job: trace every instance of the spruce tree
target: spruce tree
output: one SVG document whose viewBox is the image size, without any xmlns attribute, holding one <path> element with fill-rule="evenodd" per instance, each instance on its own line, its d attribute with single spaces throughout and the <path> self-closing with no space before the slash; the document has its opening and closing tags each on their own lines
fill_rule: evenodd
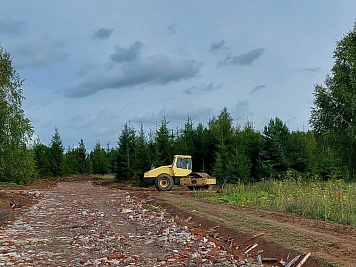
<svg viewBox="0 0 356 267">
<path fill-rule="evenodd" d="M 51 173 L 53 177 L 61 177 L 64 173 L 64 163 L 63 159 L 64 157 L 64 150 L 62 141 L 59 133 L 59 129 L 55 127 L 55 132 L 51 140 L 50 150 L 49 161 Z"/>
<path fill-rule="evenodd" d="M 92 166 L 92 169 L 94 174 L 108 174 L 109 172 L 109 161 L 105 149 L 101 146 L 100 141 L 97 141 L 93 150 L 90 154 L 90 158 Z"/>
</svg>

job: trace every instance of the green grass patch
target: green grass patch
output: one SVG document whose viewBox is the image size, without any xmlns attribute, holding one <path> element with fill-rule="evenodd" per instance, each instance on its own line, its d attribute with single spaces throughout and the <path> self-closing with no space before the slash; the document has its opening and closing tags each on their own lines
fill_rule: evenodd
<svg viewBox="0 0 356 267">
<path fill-rule="evenodd" d="M 305 181 L 294 179 L 283 181 L 276 181 L 270 180 L 252 184 L 247 184 L 239 183 L 235 185 L 229 185 L 224 187 L 219 195 L 209 192 L 205 192 L 195 195 L 198 197 L 220 202 L 268 210 L 287 212 L 292 213 L 311 218 L 337 223 L 356 226 L 356 183 L 346 183 L 342 180 L 329 181 L 325 182 Z"/>
<path fill-rule="evenodd" d="M 24 185 L 20 185 L 12 182 L 0 182 L 0 189 L 21 189 L 25 187 Z"/>
</svg>

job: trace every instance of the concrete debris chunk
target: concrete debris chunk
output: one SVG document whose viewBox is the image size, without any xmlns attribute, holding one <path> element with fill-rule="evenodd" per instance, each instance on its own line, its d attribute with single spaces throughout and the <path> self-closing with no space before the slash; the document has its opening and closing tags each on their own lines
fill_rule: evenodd
<svg viewBox="0 0 356 267">
<path fill-rule="evenodd" d="M 148 205 L 149 199 L 138 199 L 124 191 L 110 190 L 104 187 L 96 187 L 88 182 L 64 182 L 48 190 L 35 193 L 42 196 L 38 203 L 31 207 L 23 207 L 23 216 L 2 229 L 0 233 L 0 266 L 154 266 L 186 266 L 199 267 L 218 266 L 233 267 L 240 266 L 261 267 L 268 262 L 268 258 L 264 258 L 262 249 L 252 254 L 258 243 L 251 244 L 239 254 L 236 251 L 238 242 L 232 236 L 224 237 L 218 234 L 218 226 L 212 227 L 206 232 L 196 230 L 200 225 L 193 222 L 192 217 L 180 219 L 179 217 L 172 218 L 163 208 L 155 209 Z M 226 250 L 217 243 L 225 240 L 230 246 Z M 303 258 L 297 267 L 300 267 L 310 257 L 310 253 Z M 0 212 L 0 219 L 8 215 L 12 210 Z"/>
</svg>

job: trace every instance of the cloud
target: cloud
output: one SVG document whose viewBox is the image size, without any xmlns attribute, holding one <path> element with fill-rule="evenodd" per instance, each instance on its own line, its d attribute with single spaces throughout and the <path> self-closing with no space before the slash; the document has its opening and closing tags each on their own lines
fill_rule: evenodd
<svg viewBox="0 0 356 267">
<path fill-rule="evenodd" d="M 254 87 L 249 93 L 250 95 L 256 93 L 258 91 L 266 88 L 266 85 L 258 85 Z"/>
<path fill-rule="evenodd" d="M 132 61 L 138 59 L 140 55 L 141 49 L 143 45 L 141 42 L 137 41 L 136 42 L 132 44 L 129 48 L 125 48 L 117 46 L 115 48 L 115 53 L 111 55 L 110 54 L 111 61 L 117 63 L 121 63 L 127 61 Z"/>
<path fill-rule="evenodd" d="M 22 31 L 26 30 L 26 23 L 21 21 L 14 21 L 11 19 L 6 19 L 8 20 L 4 20 L 0 21 L 0 34 L 14 35 L 18 35 L 21 34 Z"/>
<path fill-rule="evenodd" d="M 236 105 L 233 111 L 233 118 L 238 121 L 245 120 L 247 119 L 249 115 L 252 115 L 252 113 L 249 108 L 249 102 L 247 101 L 239 101 Z"/>
<path fill-rule="evenodd" d="M 306 73 L 310 75 L 314 75 L 314 74 L 322 72 L 320 71 L 322 70 L 318 67 L 309 67 L 305 68 L 302 68 L 300 69 L 301 71 Z"/>
<path fill-rule="evenodd" d="M 67 88 L 64 91 L 64 95 L 70 97 L 84 97 L 105 89 L 120 89 L 126 87 L 131 87 L 144 84 L 151 85 L 151 84 L 162 85 L 169 83 L 191 78 L 195 76 L 199 73 L 202 64 L 197 62 L 194 60 L 178 60 L 174 61 L 168 58 L 164 55 L 156 55 L 135 61 L 125 63 L 108 70 L 105 72 L 90 75 L 80 81 L 76 86 Z"/>
<path fill-rule="evenodd" d="M 221 83 L 217 85 L 216 85 L 213 83 L 209 83 L 208 85 L 204 84 L 202 84 L 198 86 L 194 86 L 190 87 L 184 91 L 185 93 L 189 95 L 198 94 L 202 92 L 217 90 L 218 90 L 225 86 L 225 84 Z"/>
<path fill-rule="evenodd" d="M 177 25 L 174 23 L 170 24 L 167 28 L 167 31 L 169 35 L 173 35 L 176 34 L 177 29 Z"/>
<path fill-rule="evenodd" d="M 14 59 L 15 63 L 18 68 L 39 68 L 46 67 L 52 64 L 63 60 L 69 56 L 64 50 L 64 45 L 63 43 L 51 40 L 49 37 L 45 36 L 34 40 L 30 40 L 15 47 L 13 51 L 14 51 Z"/>
<path fill-rule="evenodd" d="M 103 28 L 99 28 L 101 29 L 96 30 L 93 36 L 94 38 L 104 40 L 109 39 L 111 35 L 114 31 L 114 29 Z"/>
<path fill-rule="evenodd" d="M 227 43 L 223 40 L 219 41 L 221 42 L 213 43 L 211 44 L 209 50 L 209 52 L 214 53 L 218 51 L 223 49 L 227 49 L 227 48 L 225 44 Z"/>
<path fill-rule="evenodd" d="M 255 49 L 248 52 L 240 55 L 238 56 L 232 56 L 231 53 L 228 54 L 226 58 L 218 63 L 218 67 L 222 66 L 235 65 L 241 65 L 239 66 L 249 65 L 254 61 L 260 57 L 265 51 L 263 48 L 258 48 L 260 49 Z"/>
</svg>

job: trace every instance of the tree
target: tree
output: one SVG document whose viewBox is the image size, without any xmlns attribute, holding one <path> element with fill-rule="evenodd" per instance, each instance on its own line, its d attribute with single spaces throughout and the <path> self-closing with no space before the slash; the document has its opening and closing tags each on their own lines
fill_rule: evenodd
<svg viewBox="0 0 356 267">
<path fill-rule="evenodd" d="M 108 174 L 109 172 L 109 161 L 105 149 L 101 146 L 100 141 L 97 141 L 93 150 L 90 154 L 90 158 L 92 166 L 92 169 L 94 174 Z"/>
<path fill-rule="evenodd" d="M 135 130 L 127 123 L 125 123 L 124 128 L 121 133 L 119 137 L 117 154 L 116 163 L 117 163 L 116 168 L 115 175 L 117 180 L 120 181 L 129 180 L 133 178 L 134 172 L 133 164 L 134 158 L 135 136 Z"/>
<path fill-rule="evenodd" d="M 110 174 L 114 174 L 115 173 L 117 169 L 117 165 L 118 149 L 117 147 L 110 147 L 109 143 L 108 142 L 106 149 L 105 149 L 108 161 L 108 171 Z"/>
<path fill-rule="evenodd" d="M 148 170 L 149 170 L 150 166 L 150 158 L 147 141 L 146 142 L 145 134 L 142 123 L 141 126 L 138 136 L 135 138 L 134 155 L 134 160 L 133 164 L 134 174 L 134 179 L 136 184 L 141 184 L 141 178 L 143 177 L 143 173 Z"/>
<path fill-rule="evenodd" d="M 49 162 L 50 148 L 45 145 L 40 143 L 41 142 L 37 142 L 33 147 L 35 161 L 36 163 L 36 168 L 40 177 L 43 178 L 48 178 L 52 177 L 50 166 Z"/>
<path fill-rule="evenodd" d="M 62 175 L 65 176 L 76 174 L 79 174 L 77 170 L 77 158 L 76 154 L 75 149 L 74 147 L 68 147 L 66 151 L 63 156 L 62 163 Z"/>
<path fill-rule="evenodd" d="M 77 166 L 76 167 L 78 173 L 81 174 L 87 174 L 91 173 L 91 168 L 89 159 L 87 154 L 85 145 L 83 140 L 81 139 L 78 147 L 75 149 L 76 159 Z"/>
<path fill-rule="evenodd" d="M 169 131 L 168 127 L 168 123 L 165 116 L 162 117 L 161 123 L 159 127 L 156 132 L 156 137 L 155 141 L 156 147 L 156 157 L 155 164 L 158 166 L 171 164 L 172 160 L 173 152 L 173 138 Z"/>
<path fill-rule="evenodd" d="M 288 157 L 288 146 L 289 142 L 290 134 L 289 130 L 285 123 L 282 122 L 282 120 L 276 117 L 275 119 L 271 119 L 268 125 L 264 127 L 263 136 L 261 147 L 260 161 L 262 166 L 262 175 L 266 177 L 274 176 L 275 177 L 280 177 L 287 171 L 289 166 Z"/>
<path fill-rule="evenodd" d="M 251 122 L 247 121 L 242 131 L 239 126 L 235 129 L 234 136 L 233 149 L 230 157 L 228 160 L 227 170 L 229 174 L 229 176 L 233 177 L 232 182 L 240 181 L 245 183 L 253 181 L 257 181 L 259 178 L 259 173 L 258 162 L 259 158 L 260 146 L 261 134 L 255 131 Z"/>
<path fill-rule="evenodd" d="M 194 141 L 194 146 L 195 146 L 193 158 L 193 162 L 196 169 L 200 171 L 205 172 L 212 173 L 212 169 L 215 162 L 216 161 L 214 153 L 216 149 L 216 142 L 214 137 L 210 130 L 201 123 L 198 124 L 195 130 Z"/>
<path fill-rule="evenodd" d="M 356 157 L 356 122 L 355 118 L 356 114 L 356 22 L 353 29 L 340 40 L 337 42 L 333 57 L 334 59 L 334 64 L 331 71 L 331 75 L 328 75 L 325 80 L 325 86 L 319 84 L 315 86 L 314 91 L 315 98 L 314 103 L 315 107 L 312 108 L 310 122 L 314 131 L 318 135 L 323 136 L 330 141 L 330 144 L 336 152 L 341 160 L 343 166 L 347 168 L 350 179 L 355 179 L 356 163 L 355 159 Z"/>
<path fill-rule="evenodd" d="M 222 181 L 233 182 L 235 180 L 228 171 L 227 166 L 232 153 L 233 153 L 234 136 L 234 132 L 233 121 L 230 114 L 228 113 L 227 108 L 224 108 L 216 119 L 215 116 L 209 123 L 209 131 L 211 132 L 213 139 L 212 141 L 217 144 L 214 153 L 216 161 L 213 167 L 213 175 L 216 176 L 219 183 L 224 182 Z"/>
<path fill-rule="evenodd" d="M 53 177 L 60 177 L 64 174 L 63 170 L 64 164 L 63 165 L 64 150 L 62 141 L 59 132 L 58 128 L 55 128 L 55 133 L 52 137 L 51 141 L 50 150 L 49 161 L 51 173 Z"/>
<path fill-rule="evenodd" d="M 23 83 L 18 74 L 12 65 L 12 61 L 9 54 L 0 45 L 0 181 L 10 181 L 18 183 L 25 183 L 35 176 L 35 162 L 32 152 L 27 147 L 27 143 L 33 135 L 33 130 L 29 120 L 25 116 L 22 107 L 22 102 L 24 99 L 23 93 L 21 87 Z"/>
</svg>

